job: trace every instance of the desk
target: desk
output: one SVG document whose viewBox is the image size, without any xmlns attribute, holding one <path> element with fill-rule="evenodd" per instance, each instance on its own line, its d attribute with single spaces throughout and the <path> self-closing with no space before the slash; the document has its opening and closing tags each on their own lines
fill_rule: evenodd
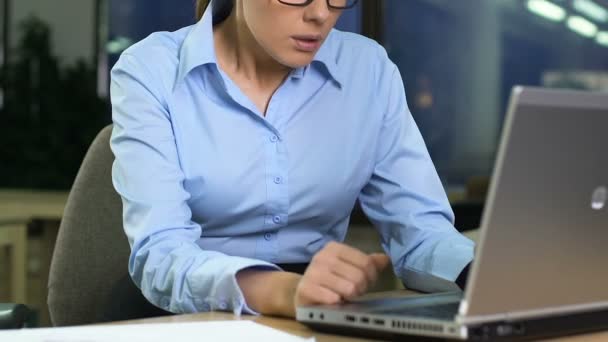
<svg viewBox="0 0 608 342">
<path fill-rule="evenodd" d="M 212 321 L 223 321 L 246 320 L 251 321 L 298 336 L 307 338 L 314 337 L 317 342 L 343 342 L 350 341 L 355 342 L 374 341 L 374 340 L 327 334 L 314 331 L 294 320 L 262 316 L 258 317 L 254 316 L 244 316 L 238 317 L 232 314 L 226 313 L 213 312 L 211 313 L 203 313 L 163 317 L 129 321 L 110 323 L 111 325 L 134 324 L 167 323 L 201 322 Z M 550 341 L 579 342 L 596 342 L 608 341 L 608 332 L 597 333 L 553 339 Z M 365 296 L 371 298 L 382 296 L 401 296 L 405 294 L 415 294 L 415 292 L 409 291 L 392 291 L 394 292 L 376 293 Z"/>
<path fill-rule="evenodd" d="M 16 303 L 27 303 L 26 293 L 27 247 L 27 225 L 33 219 L 61 219 L 68 196 L 68 192 L 55 192 L 24 190 L 8 190 L 2 189 L 0 193 L 0 248 L 9 248 L 10 254 L 10 269 L 11 293 L 10 300 Z"/>
</svg>

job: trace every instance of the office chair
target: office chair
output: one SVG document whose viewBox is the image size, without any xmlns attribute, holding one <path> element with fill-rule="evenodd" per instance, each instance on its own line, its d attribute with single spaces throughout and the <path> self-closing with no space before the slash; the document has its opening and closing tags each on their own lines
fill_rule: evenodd
<svg viewBox="0 0 608 342">
<path fill-rule="evenodd" d="M 128 261 L 130 249 L 122 224 L 122 200 L 114 190 L 111 178 L 111 170 L 114 159 L 109 143 L 112 129 L 111 125 L 104 128 L 94 140 L 86 155 L 70 192 L 59 231 L 51 263 L 48 287 L 48 304 L 52 323 L 56 326 L 67 326 L 160 316 L 170 314 L 149 303 L 133 283 L 128 274 Z"/>
<path fill-rule="evenodd" d="M 0 329 L 19 329 L 25 327 L 28 321 L 32 314 L 32 311 L 26 306 L 22 304 L 0 303 Z"/>
</svg>

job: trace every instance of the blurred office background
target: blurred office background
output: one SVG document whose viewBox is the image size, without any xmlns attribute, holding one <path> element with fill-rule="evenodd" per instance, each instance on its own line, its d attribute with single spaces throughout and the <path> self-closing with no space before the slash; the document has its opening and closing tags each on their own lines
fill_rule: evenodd
<svg viewBox="0 0 608 342">
<path fill-rule="evenodd" d="M 608 0 L 362 0 L 355 9 L 345 12 L 337 28 L 363 34 L 382 43 L 402 73 L 410 109 L 419 126 L 457 215 L 457 225 L 463 229 L 473 228 L 478 222 L 493 164 L 510 91 L 514 84 L 608 91 Z M 0 237 L 4 218 L 15 212 L 9 202 L 21 201 L 18 207 L 25 213 L 17 219 L 26 221 L 28 244 L 28 302 L 38 305 L 40 326 L 49 323 L 42 304 L 54 235 L 61 217 L 49 211 L 46 215 L 27 214 L 30 203 L 60 207 L 66 197 L 86 150 L 98 131 L 111 122 L 108 93 L 110 69 L 124 50 L 154 31 L 178 29 L 194 22 L 193 0 L 0 0 L 0 163 Z M 4 254 L 0 254 L 0 302 L 11 300 L 10 271 Z M 355 224 L 363 224 L 364 219 L 356 218 Z"/>
</svg>

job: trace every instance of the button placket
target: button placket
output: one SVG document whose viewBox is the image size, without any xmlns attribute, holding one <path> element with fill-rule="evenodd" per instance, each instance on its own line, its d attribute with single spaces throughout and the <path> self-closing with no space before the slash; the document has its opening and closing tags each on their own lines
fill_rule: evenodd
<svg viewBox="0 0 608 342">
<path fill-rule="evenodd" d="M 264 180 L 266 187 L 266 192 L 264 224 L 264 228 L 265 232 L 260 234 L 258 240 L 255 253 L 256 257 L 267 261 L 274 262 L 280 253 L 279 249 L 280 243 L 278 234 L 280 229 L 286 226 L 288 221 L 288 189 L 287 185 L 288 181 L 286 171 L 288 167 L 286 155 L 286 147 L 284 138 L 275 127 L 270 122 L 266 122 L 263 133 L 265 153 L 265 169 Z M 275 106 L 271 108 L 273 115 L 271 119 L 280 120 L 279 106 Z"/>
</svg>

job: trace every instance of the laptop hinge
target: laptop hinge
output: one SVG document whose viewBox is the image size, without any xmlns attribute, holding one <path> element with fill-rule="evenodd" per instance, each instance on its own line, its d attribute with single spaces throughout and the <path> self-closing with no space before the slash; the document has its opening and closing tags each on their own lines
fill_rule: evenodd
<svg viewBox="0 0 608 342">
<path fill-rule="evenodd" d="M 554 316 L 560 316 L 584 312 L 605 310 L 608 309 L 608 301 L 602 302 L 566 306 L 555 308 L 550 308 L 504 313 L 484 315 L 470 316 L 462 313 L 468 311 L 468 306 L 463 300 L 463 303 L 456 318 L 456 322 L 463 325 L 475 325 L 485 323 L 500 321 L 512 321 L 539 318 L 544 318 Z"/>
</svg>

